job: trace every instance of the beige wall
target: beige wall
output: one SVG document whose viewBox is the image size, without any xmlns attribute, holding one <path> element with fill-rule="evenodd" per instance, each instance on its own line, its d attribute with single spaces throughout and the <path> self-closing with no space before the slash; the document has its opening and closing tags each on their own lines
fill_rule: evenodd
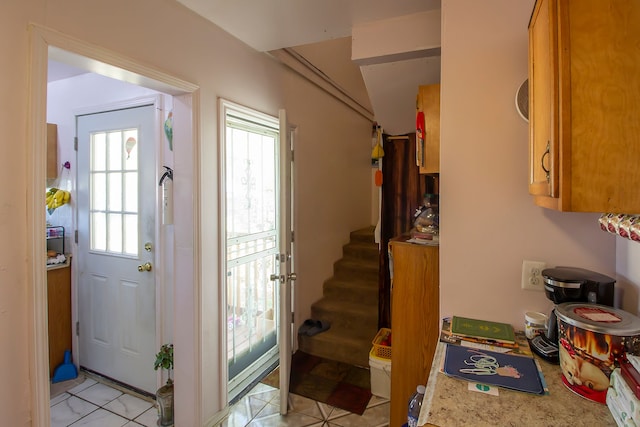
<svg viewBox="0 0 640 427">
<path fill-rule="evenodd" d="M 74 0 L 15 0 L 0 13 L 0 64 L 3 78 L 0 82 L 0 99 L 3 105 L 0 121 L 3 131 L 0 154 L 6 161 L 0 172 L 2 183 L 0 225 L 6 244 L 0 248 L 0 342 L 5 350 L 0 353 L 0 365 L 5 367 L 0 388 L 0 411 L 3 415 L 2 425 L 26 426 L 31 424 L 31 397 L 29 363 L 31 329 L 28 314 L 30 285 L 27 281 L 30 264 L 27 241 L 26 202 L 31 186 L 25 174 L 25 167 L 30 161 L 27 157 L 28 34 L 27 25 L 31 22 L 51 28 L 134 59 L 139 62 L 200 86 L 200 153 L 202 189 L 202 200 L 203 286 L 209 290 L 205 295 L 215 295 L 218 286 L 217 255 L 217 97 L 223 97 L 274 115 L 283 107 L 288 110 L 290 121 L 299 127 L 296 149 L 296 205 L 298 269 L 297 302 L 302 308 L 296 317 L 302 321 L 308 313 L 308 307 L 321 293 L 322 282 L 331 274 L 332 262 L 340 257 L 341 245 L 347 241 L 349 230 L 370 225 L 370 123 L 265 55 L 257 53 L 171 0 L 116 0 L 105 2 Z M 219 318 L 215 300 L 204 315 L 203 349 L 218 351 L 221 340 L 211 325 Z M 221 409 L 225 397 L 217 395 L 208 387 L 205 392 L 201 418 L 208 419 Z M 201 358 L 197 354 L 194 361 L 202 360 L 203 381 L 214 384 L 224 366 L 216 366 L 208 353 Z M 176 383 L 185 390 L 196 390 L 199 378 L 180 378 L 176 369 Z M 183 408 L 177 411 L 178 419 L 189 420 L 180 425 L 191 425 L 190 420 L 201 417 Z M 194 293 L 193 282 L 181 280 L 177 292 Z M 191 338 L 193 332 L 176 330 L 176 334 Z M 184 316 L 192 313 L 175 313 Z"/>
<path fill-rule="evenodd" d="M 621 303 L 621 307 L 625 310 L 636 315 L 640 315 L 640 263 L 637 261 L 640 260 L 640 244 L 621 237 L 616 237 L 616 278 L 617 280 L 616 287 L 622 291 L 620 297 Z"/>
<path fill-rule="evenodd" d="M 545 261 L 549 266 L 570 265 L 591 269 L 615 277 L 615 237 L 599 230 L 596 214 L 560 213 L 536 207 L 527 192 L 527 149 L 528 127 L 514 109 L 515 91 L 527 76 L 527 27 L 534 1 L 488 0 L 448 0 L 442 2 L 441 195 L 441 314 L 475 316 L 522 325 L 524 312 L 528 310 L 550 310 L 551 304 L 542 293 L 522 290 L 520 286 L 522 259 Z"/>
</svg>

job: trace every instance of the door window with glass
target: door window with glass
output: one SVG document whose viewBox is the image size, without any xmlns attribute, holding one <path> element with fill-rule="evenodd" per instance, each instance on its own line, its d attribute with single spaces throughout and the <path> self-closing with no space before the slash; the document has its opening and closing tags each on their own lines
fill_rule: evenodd
<svg viewBox="0 0 640 427">
<path fill-rule="evenodd" d="M 225 169 L 226 291 L 227 352 L 230 380 L 246 374 L 245 370 L 256 365 L 271 364 L 278 356 L 277 342 L 278 320 L 278 282 L 271 281 L 271 276 L 279 271 L 279 182 L 278 178 L 279 156 L 279 119 L 238 108 L 227 107 L 225 117 L 225 141 L 224 145 Z"/>
</svg>

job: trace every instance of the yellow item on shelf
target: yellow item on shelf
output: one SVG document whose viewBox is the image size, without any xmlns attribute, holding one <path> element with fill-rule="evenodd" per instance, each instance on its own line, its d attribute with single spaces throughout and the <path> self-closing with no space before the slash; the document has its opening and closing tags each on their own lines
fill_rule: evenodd
<svg viewBox="0 0 640 427">
<path fill-rule="evenodd" d="M 70 202 L 70 192 L 60 189 L 55 188 L 51 188 L 46 193 L 46 207 L 50 214 L 56 209 L 61 206 Z"/>
<path fill-rule="evenodd" d="M 372 151 L 372 156 L 371 154 L 372 159 L 379 159 L 383 157 L 384 157 L 384 152 L 383 148 L 381 144 L 381 132 L 382 134 L 381 128 L 377 128 L 377 141 Z"/>
</svg>

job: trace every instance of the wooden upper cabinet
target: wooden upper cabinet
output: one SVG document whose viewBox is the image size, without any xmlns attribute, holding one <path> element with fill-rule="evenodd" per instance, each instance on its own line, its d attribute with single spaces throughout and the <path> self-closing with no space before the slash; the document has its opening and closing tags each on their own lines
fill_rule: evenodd
<svg viewBox="0 0 640 427">
<path fill-rule="evenodd" d="M 57 146 L 57 125 L 55 124 L 47 123 L 47 135 L 46 178 L 49 179 L 56 179 L 58 176 L 58 169 Z"/>
<path fill-rule="evenodd" d="M 640 213 L 640 87 L 640 3 L 636 0 L 537 0 L 529 23 L 529 67 L 530 115 L 529 190 L 537 205 L 562 211 Z"/>
<path fill-rule="evenodd" d="M 440 85 L 438 84 L 419 86 L 417 100 L 417 113 L 423 112 L 424 118 L 424 142 L 416 137 L 416 159 L 421 174 L 440 173 Z"/>
</svg>

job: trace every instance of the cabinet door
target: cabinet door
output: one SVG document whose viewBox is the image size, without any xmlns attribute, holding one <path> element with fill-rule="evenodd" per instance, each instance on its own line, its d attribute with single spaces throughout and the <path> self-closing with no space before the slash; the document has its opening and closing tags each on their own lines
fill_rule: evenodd
<svg viewBox="0 0 640 427">
<path fill-rule="evenodd" d="M 640 123 L 637 119 L 640 115 L 640 57 L 637 53 L 640 42 L 640 2 L 636 0 L 603 1 L 599 0 L 537 0 L 529 25 L 530 159 L 529 191 L 537 205 L 562 211 L 587 212 L 618 212 L 631 213 L 640 211 L 640 192 L 633 190 L 640 187 L 640 170 L 637 166 L 640 155 Z"/>
<path fill-rule="evenodd" d="M 58 177 L 58 169 L 57 146 L 57 125 L 55 124 L 47 123 L 47 145 L 46 178 L 49 179 L 54 179 Z"/>
<path fill-rule="evenodd" d="M 424 85 L 419 87 L 418 102 L 418 111 L 424 112 L 425 131 L 423 144 L 417 137 L 416 141 L 418 154 L 418 160 L 419 172 L 422 174 L 430 174 L 439 173 L 440 145 L 440 84 L 434 84 L 432 85 Z"/>
<path fill-rule="evenodd" d="M 50 371 L 50 376 L 52 376 L 56 367 L 64 362 L 64 351 L 72 349 L 71 297 L 71 285 L 70 266 L 53 269 L 47 272 L 48 320 L 49 353 Z"/>
<path fill-rule="evenodd" d="M 439 338 L 439 247 L 417 245 L 400 241 L 390 243 L 394 269 L 392 295 L 392 363 L 391 386 L 390 425 L 400 427 L 407 419 L 407 407 L 409 398 L 419 384 L 426 384 Z"/>
<path fill-rule="evenodd" d="M 530 132 L 529 143 L 529 191 L 531 195 L 558 197 L 558 173 L 557 104 L 558 100 L 557 81 L 557 32 L 555 23 L 556 9 L 556 0 L 541 0 L 536 3 L 529 28 L 529 65 L 530 115 L 529 128 Z"/>
</svg>

